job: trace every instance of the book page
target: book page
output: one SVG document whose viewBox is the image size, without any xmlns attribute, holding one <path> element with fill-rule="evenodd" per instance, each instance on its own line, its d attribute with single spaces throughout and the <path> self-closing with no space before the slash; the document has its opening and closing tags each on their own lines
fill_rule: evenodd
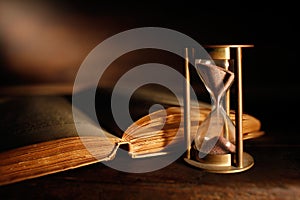
<svg viewBox="0 0 300 200">
<path fill-rule="evenodd" d="M 72 108 L 70 103 L 66 98 L 58 96 L 23 96 L 25 97 L 2 98 L 0 105 L 0 132 L 1 136 L 0 145 L 1 150 L 0 155 L 0 185 L 3 185 L 62 171 L 79 167 L 97 162 L 113 159 L 119 146 L 118 142 L 120 139 L 104 130 L 100 130 L 97 126 L 84 119 L 77 121 L 77 125 L 84 127 L 86 131 L 83 135 L 78 135 L 72 115 Z M 99 131 L 105 132 L 99 135 Z"/>
<path fill-rule="evenodd" d="M 123 135 L 122 139 L 129 142 L 129 151 L 133 157 L 137 157 L 141 156 L 145 157 L 155 155 L 165 154 L 169 152 L 178 145 L 184 145 L 184 137 L 183 110 L 179 107 L 174 106 L 168 108 L 165 110 L 159 110 L 143 117 L 138 120 L 127 129 Z M 260 132 L 261 124 L 259 120 L 248 114 L 243 114 L 243 135 L 244 139 L 259 137 L 264 132 Z M 200 112 L 192 108 L 191 117 L 191 137 L 195 136 L 201 123 L 207 116 L 210 112 L 210 107 L 206 104 L 200 103 Z M 231 120 L 235 121 L 235 115 L 233 109 L 230 114 Z M 259 134 L 251 134 L 253 133 L 261 133 Z"/>
<path fill-rule="evenodd" d="M 0 151 L 2 151 L 37 143 L 69 137 L 74 137 L 78 136 L 73 119 L 71 103 L 66 98 L 59 96 L 19 96 L 21 97 L 7 98 L 3 99 L 0 105 L 0 131 L 1 129 Z M 89 136 L 93 135 L 97 135 L 97 127 L 83 118 L 77 123 L 87 126 L 87 128 L 96 129 L 93 131 L 88 131 L 83 134 Z"/>
</svg>

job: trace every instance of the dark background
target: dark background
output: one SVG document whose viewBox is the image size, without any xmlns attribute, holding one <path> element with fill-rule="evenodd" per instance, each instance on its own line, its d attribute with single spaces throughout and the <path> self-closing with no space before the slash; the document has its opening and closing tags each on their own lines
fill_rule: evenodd
<svg viewBox="0 0 300 200">
<path fill-rule="evenodd" d="M 287 2 L 267 4 L 263 5 L 251 2 L 238 3 L 203 1 L 166 2 L 154 1 L 137 2 L 123 1 L 122 3 L 109 1 L 25 1 L 2 1 L 0 3 L 0 84 L 4 86 L 9 85 L 52 83 L 72 83 L 80 64 L 90 51 L 103 40 L 119 32 L 132 28 L 147 26 L 165 27 L 179 31 L 193 38 L 201 44 L 254 44 L 254 48 L 243 49 L 243 76 L 244 98 L 244 110 L 262 120 L 262 125 L 267 128 L 276 121 L 277 126 L 283 124 L 281 128 L 290 129 L 298 120 L 297 116 L 299 96 L 298 65 L 297 59 L 299 38 L 297 11 L 296 6 Z M 293 112 L 297 117 L 292 117 Z"/>
</svg>

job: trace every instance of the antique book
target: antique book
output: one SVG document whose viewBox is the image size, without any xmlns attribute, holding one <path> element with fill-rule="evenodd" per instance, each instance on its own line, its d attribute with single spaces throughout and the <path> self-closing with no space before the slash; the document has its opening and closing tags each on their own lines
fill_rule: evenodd
<svg viewBox="0 0 300 200">
<path fill-rule="evenodd" d="M 166 106 L 166 109 L 159 109 L 150 113 L 140 111 L 143 109 L 134 109 L 139 113 L 133 116 L 135 122 L 129 125 L 125 131 L 120 131 L 113 122 L 111 114 L 104 113 L 105 117 L 99 116 L 102 122 L 101 126 L 105 131 L 105 137 L 94 134 L 99 128 L 89 121 L 84 120 L 74 122 L 72 112 L 72 105 L 70 96 L 56 95 L 27 95 L 29 96 L 6 97 L 0 98 L 0 128 L 1 132 L 0 149 L 0 185 L 5 185 L 41 176 L 75 168 L 99 162 L 103 162 L 113 160 L 122 144 L 126 144 L 128 153 L 133 159 L 139 159 L 139 157 L 156 156 L 160 155 L 160 152 L 167 152 L 166 146 L 179 145 L 183 145 L 184 135 L 183 128 L 180 122 L 183 118 L 183 112 L 180 107 L 173 105 Z M 243 119 L 243 129 L 244 139 L 254 138 L 259 136 L 264 132 L 260 132 L 261 124 L 257 118 L 248 114 L 244 114 Z M 192 134 L 196 133 L 198 125 L 202 122 L 210 111 L 209 104 L 202 103 L 200 107 L 201 111 L 199 116 L 192 113 Z M 78 135 L 76 128 L 75 123 L 80 123 L 86 125 L 88 131 L 83 135 Z M 153 127 L 164 125 L 159 131 L 153 131 Z M 234 111 L 230 115 L 231 119 L 234 120 Z M 87 143 L 90 147 L 89 149 L 85 148 Z M 91 155 L 93 148 L 96 153 Z M 100 101 L 100 106 L 104 103 Z"/>
</svg>

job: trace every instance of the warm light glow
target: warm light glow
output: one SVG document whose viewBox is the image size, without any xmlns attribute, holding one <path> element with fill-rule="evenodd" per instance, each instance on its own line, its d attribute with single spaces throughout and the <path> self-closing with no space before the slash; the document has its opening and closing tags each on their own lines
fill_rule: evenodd
<svg viewBox="0 0 300 200">
<path fill-rule="evenodd" d="M 97 22 L 102 26 L 95 26 L 94 21 L 89 20 L 86 16 L 81 16 L 75 13 L 61 12 L 63 11 L 51 5 L 51 1 L 0 1 L 0 31 L 2 48 L 0 53 L 4 55 L 6 66 L 3 66 L 23 78 L 34 81 L 43 82 L 72 82 L 79 67 L 85 57 L 92 48 L 104 39 L 110 29 L 107 25 L 111 25 L 107 19 L 99 19 Z"/>
</svg>

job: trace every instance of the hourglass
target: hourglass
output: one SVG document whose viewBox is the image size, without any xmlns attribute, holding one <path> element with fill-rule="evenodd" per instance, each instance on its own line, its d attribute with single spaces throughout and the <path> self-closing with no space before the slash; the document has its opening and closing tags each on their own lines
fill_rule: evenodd
<svg viewBox="0 0 300 200">
<path fill-rule="evenodd" d="M 211 50 L 210 54 L 213 60 L 194 58 L 193 60 L 195 67 L 211 98 L 211 110 L 205 120 L 200 124 L 191 144 L 187 144 L 187 155 L 185 159 L 186 162 L 194 166 L 211 172 L 220 173 L 232 173 L 244 171 L 252 167 L 254 163 L 253 157 L 243 151 L 242 124 L 242 108 L 241 57 L 241 47 L 252 47 L 252 45 L 215 45 L 213 46 L 205 46 Z M 230 107 L 230 94 L 229 89 L 235 80 L 237 91 L 235 95 L 237 101 L 235 126 L 229 117 Z M 230 48 L 236 48 L 237 62 L 234 69 L 235 73 L 229 70 L 230 52 Z M 188 127 L 189 123 L 185 122 L 187 130 L 185 133 L 189 139 L 188 142 L 192 141 L 191 137 L 192 137 Z M 190 119 L 186 115 L 184 119 Z M 188 111 L 185 115 L 190 114 Z M 189 98 L 187 94 L 185 98 Z"/>
<path fill-rule="evenodd" d="M 226 113 L 224 107 L 226 98 L 224 98 L 227 91 L 233 82 L 234 78 L 234 73 L 230 71 L 215 65 L 210 60 L 196 59 L 195 64 L 196 69 L 200 77 L 208 91 L 211 97 L 212 106 L 211 111 L 208 115 L 206 119 L 202 122 L 198 130 L 194 139 L 194 146 L 199 152 L 198 158 L 204 158 L 209 154 L 213 155 L 217 155 L 235 152 L 235 128 L 232 122 L 229 117 Z"/>
</svg>

